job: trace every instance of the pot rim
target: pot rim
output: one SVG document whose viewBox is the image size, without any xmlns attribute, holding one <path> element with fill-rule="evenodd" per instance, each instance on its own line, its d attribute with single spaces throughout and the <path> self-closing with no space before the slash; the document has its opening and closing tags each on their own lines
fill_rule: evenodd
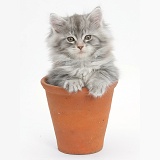
<svg viewBox="0 0 160 160">
<path fill-rule="evenodd" d="M 88 94 L 89 96 L 89 92 L 87 88 L 85 87 L 83 87 L 81 91 L 69 93 L 68 91 L 61 87 L 52 85 L 47 83 L 46 84 L 47 76 L 44 76 L 41 80 L 41 84 L 46 91 L 49 92 L 56 94 L 71 95 L 77 95 Z M 115 88 L 118 82 L 117 80 L 116 82 L 114 82 L 111 86 L 110 84 L 109 88 Z"/>
</svg>

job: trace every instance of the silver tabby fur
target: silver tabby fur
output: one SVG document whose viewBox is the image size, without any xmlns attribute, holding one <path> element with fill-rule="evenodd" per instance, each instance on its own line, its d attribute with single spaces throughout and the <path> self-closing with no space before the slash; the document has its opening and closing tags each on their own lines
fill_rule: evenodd
<svg viewBox="0 0 160 160">
<path fill-rule="evenodd" d="M 112 38 L 107 25 L 103 22 L 101 8 L 97 6 L 91 13 L 82 15 L 75 14 L 69 17 L 61 17 L 55 14 L 51 14 L 50 17 L 51 31 L 47 39 L 48 45 L 50 49 L 51 53 L 51 60 L 53 65 L 47 77 L 48 77 L 47 82 L 52 85 L 59 86 L 64 88 L 70 92 L 76 92 L 82 89 L 82 87 L 88 87 L 89 93 L 95 97 L 100 97 L 106 92 L 108 87 L 112 84 L 117 81 L 119 76 L 118 71 L 114 64 L 114 57 L 112 53 Z M 67 41 L 67 37 L 74 37 L 74 42 Z M 91 35 L 91 40 L 86 40 L 83 38 L 87 35 Z M 83 46 L 83 48 L 78 48 L 78 46 Z"/>
</svg>

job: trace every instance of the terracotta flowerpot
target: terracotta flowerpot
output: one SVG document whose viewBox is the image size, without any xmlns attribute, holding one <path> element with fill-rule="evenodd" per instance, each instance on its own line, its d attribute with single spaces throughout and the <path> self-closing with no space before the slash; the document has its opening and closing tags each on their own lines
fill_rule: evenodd
<svg viewBox="0 0 160 160">
<path fill-rule="evenodd" d="M 58 146 L 58 150 L 64 153 L 73 154 L 88 154 L 97 152 L 101 150 L 103 146 L 104 138 L 108 120 L 111 104 L 113 92 L 115 87 L 118 84 L 116 83 L 109 87 L 108 91 L 100 98 L 95 98 L 89 95 L 88 90 L 84 88 L 80 91 L 76 93 L 69 93 L 64 89 L 57 86 L 50 85 L 46 83 L 46 76 L 40 81 L 44 89 L 45 89 L 51 116 L 54 128 Z"/>
</svg>

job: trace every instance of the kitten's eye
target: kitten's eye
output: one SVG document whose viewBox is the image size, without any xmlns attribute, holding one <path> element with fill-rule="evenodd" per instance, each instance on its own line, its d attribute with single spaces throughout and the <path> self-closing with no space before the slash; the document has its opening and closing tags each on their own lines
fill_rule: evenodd
<svg viewBox="0 0 160 160">
<path fill-rule="evenodd" d="M 72 37 L 67 37 L 67 40 L 70 42 L 72 42 L 76 40 Z"/>
<path fill-rule="evenodd" d="M 90 40 L 91 39 L 91 35 L 86 35 L 84 39 L 86 40 Z"/>
</svg>

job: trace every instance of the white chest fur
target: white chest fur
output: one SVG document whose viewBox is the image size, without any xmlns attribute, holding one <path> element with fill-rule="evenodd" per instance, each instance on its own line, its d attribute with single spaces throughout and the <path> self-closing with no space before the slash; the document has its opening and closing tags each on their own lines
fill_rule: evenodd
<svg viewBox="0 0 160 160">
<path fill-rule="evenodd" d="M 99 68 L 97 65 L 96 67 L 90 62 L 81 62 L 81 63 L 77 69 L 76 66 L 73 70 L 72 75 L 73 76 L 83 79 L 85 81 L 93 74 L 95 70 Z"/>
</svg>

